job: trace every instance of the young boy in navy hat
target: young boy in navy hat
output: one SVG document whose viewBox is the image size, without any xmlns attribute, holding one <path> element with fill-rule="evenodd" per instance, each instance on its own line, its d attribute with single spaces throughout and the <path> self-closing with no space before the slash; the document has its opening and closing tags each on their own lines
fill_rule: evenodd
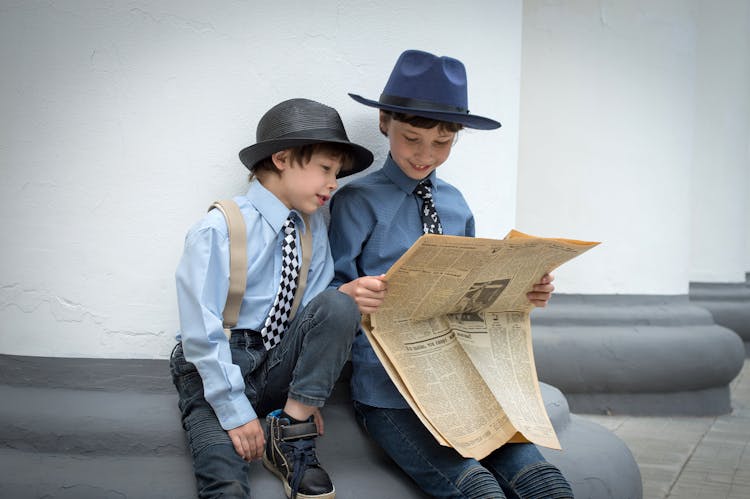
<svg viewBox="0 0 750 499">
<path fill-rule="evenodd" d="M 235 197 L 247 229 L 247 282 L 236 326 L 226 338 L 222 317 L 229 287 L 229 257 L 228 226 L 219 210 L 212 210 L 190 229 L 185 240 L 184 252 L 176 272 L 180 330 L 170 364 L 173 380 L 178 391 L 183 426 L 187 433 L 200 497 L 249 497 L 248 462 L 263 458 L 264 464 L 283 481 L 287 496 L 305 498 L 334 498 L 334 486 L 316 458 L 315 439 L 323 427 L 320 411 L 348 357 L 361 316 L 354 301 L 346 294 L 327 288 L 334 274 L 325 221 L 318 210 L 337 187 L 337 179 L 365 169 L 373 160 L 370 151 L 349 141 L 338 113 L 332 108 L 308 99 L 291 99 L 274 106 L 259 120 L 256 143 L 240 151 L 240 159 L 251 172 L 251 184 L 246 195 Z M 312 233 L 312 255 L 300 308 L 290 323 L 288 317 L 300 269 L 299 240 L 306 230 Z M 268 413 L 268 442 L 258 417 Z M 309 225 L 301 215 L 309 215 Z"/>
<path fill-rule="evenodd" d="M 435 170 L 447 160 L 459 130 L 463 128 L 494 129 L 501 126 L 497 121 L 468 113 L 466 70 L 459 60 L 410 49 L 401 54 L 378 101 L 349 94 L 357 102 L 380 109 L 379 128 L 390 141 L 390 152 L 382 168 L 345 186 L 332 198 L 329 236 L 335 264 L 335 277 L 331 285 L 350 295 L 363 313 L 373 313 L 383 301 L 388 286 L 381 276 L 424 232 L 474 237 L 475 231 L 473 215 L 459 190 L 436 176 Z M 546 461 L 533 444 L 506 444 L 480 461 L 464 458 L 452 448 L 441 446 L 419 420 L 389 378 L 364 334 L 359 332 L 352 347 L 352 393 L 358 421 L 401 468 L 427 493 L 434 497 L 489 498 L 571 498 L 571 487 L 557 468 Z M 545 306 L 553 289 L 552 276 L 546 274 L 527 297 L 536 306 Z"/>
</svg>

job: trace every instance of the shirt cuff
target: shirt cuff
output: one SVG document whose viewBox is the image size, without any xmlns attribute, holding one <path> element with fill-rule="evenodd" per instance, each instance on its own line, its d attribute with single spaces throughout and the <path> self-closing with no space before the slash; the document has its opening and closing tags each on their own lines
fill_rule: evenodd
<svg viewBox="0 0 750 499">
<path fill-rule="evenodd" d="M 246 396 L 243 395 L 234 400 L 213 406 L 214 411 L 218 419 L 221 426 L 224 430 L 228 430 L 236 428 L 245 424 L 252 420 L 257 419 L 257 415 Z"/>
</svg>

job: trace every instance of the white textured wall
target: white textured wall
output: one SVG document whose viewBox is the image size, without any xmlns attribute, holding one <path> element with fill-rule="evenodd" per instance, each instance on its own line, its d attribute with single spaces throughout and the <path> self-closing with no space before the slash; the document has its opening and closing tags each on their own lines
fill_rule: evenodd
<svg viewBox="0 0 750 499">
<path fill-rule="evenodd" d="M 0 109 L 2 136 L 0 147 L 2 230 L 0 234 L 0 353 L 55 356 L 164 357 L 170 352 L 177 321 L 173 276 L 186 230 L 213 200 L 246 190 L 245 171 L 237 159 L 238 150 L 252 142 L 258 117 L 270 106 L 286 98 L 304 96 L 338 107 L 352 138 L 373 148 L 381 162 L 387 146 L 376 130 L 376 111 L 354 103 L 346 94 L 348 90 L 377 99 L 399 52 L 411 47 L 459 57 L 468 65 L 471 110 L 499 119 L 506 126 L 498 132 L 465 132 L 441 173 L 462 187 L 477 214 L 479 235 L 500 236 L 514 224 L 520 68 L 521 0 L 435 3 L 431 1 L 205 2 L 126 1 L 104 2 L 91 0 L 71 2 L 5 1 L 0 9 Z"/>
<path fill-rule="evenodd" d="M 648 0 L 567 0 L 560 1 L 528 0 L 524 2 L 524 18 L 517 224 L 520 229 L 539 235 L 563 236 L 600 241 L 604 244 L 558 270 L 557 290 L 570 293 L 619 294 L 687 294 L 690 240 L 690 201 L 696 49 L 695 2 L 679 0 L 652 1 Z"/>
<path fill-rule="evenodd" d="M 697 23 L 698 30 L 695 123 L 693 168 L 691 281 L 704 282 L 745 282 L 745 272 L 750 270 L 750 216 L 748 216 L 750 191 L 750 0 L 725 0 L 719 3 L 703 0 L 698 2 Z"/>
</svg>

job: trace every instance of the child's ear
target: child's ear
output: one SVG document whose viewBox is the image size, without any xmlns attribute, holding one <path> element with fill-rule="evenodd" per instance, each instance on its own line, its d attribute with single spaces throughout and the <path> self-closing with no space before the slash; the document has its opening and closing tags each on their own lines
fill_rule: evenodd
<svg viewBox="0 0 750 499">
<path fill-rule="evenodd" d="M 289 151 L 287 149 L 274 153 L 271 157 L 272 161 L 278 170 L 283 170 L 289 167 L 290 159 Z"/>
<path fill-rule="evenodd" d="M 385 113 L 381 110 L 379 113 L 379 129 L 382 134 L 387 137 L 388 135 L 387 131 L 391 118 L 392 117 Z"/>
</svg>

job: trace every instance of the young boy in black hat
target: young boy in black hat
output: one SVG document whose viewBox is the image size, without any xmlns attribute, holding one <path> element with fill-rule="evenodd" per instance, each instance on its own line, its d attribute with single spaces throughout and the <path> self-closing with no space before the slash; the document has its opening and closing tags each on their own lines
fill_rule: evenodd
<svg viewBox="0 0 750 499">
<path fill-rule="evenodd" d="M 334 487 L 315 454 L 315 437 L 324 430 L 320 412 L 347 358 L 360 318 L 355 302 L 343 293 L 327 288 L 334 274 L 325 221 L 318 210 L 337 187 L 337 179 L 365 169 L 373 160 L 370 151 L 349 141 L 338 113 L 332 108 L 308 99 L 291 99 L 274 106 L 261 119 L 257 128 L 257 143 L 240 151 L 240 159 L 251 172 L 251 184 L 246 195 L 235 197 L 247 229 L 247 282 L 236 325 L 229 339 L 225 335 L 222 316 L 228 292 L 230 270 L 228 228 L 220 210 L 212 210 L 190 229 L 185 240 L 184 252 L 176 272 L 180 330 L 170 364 L 173 380 L 178 391 L 183 426 L 187 433 L 200 497 L 249 497 L 248 462 L 263 458 L 264 465 L 282 479 L 287 496 L 305 498 L 334 498 Z M 300 277 L 300 236 L 308 230 L 313 236 L 308 275 Z M 305 277 L 307 283 L 298 313 L 288 322 L 297 281 Z M 258 417 L 268 414 L 268 442 Z M 302 215 L 310 215 L 307 224 Z"/>
<path fill-rule="evenodd" d="M 474 237 L 475 231 L 473 215 L 459 190 L 436 176 L 435 170 L 447 160 L 458 131 L 463 128 L 494 129 L 501 126 L 497 121 L 468 113 L 465 66 L 457 59 L 437 56 L 421 51 L 409 50 L 401 54 L 378 101 L 350 94 L 353 99 L 365 105 L 380 109 L 379 128 L 390 141 L 390 153 L 382 168 L 343 187 L 332 199 L 329 236 L 335 264 L 335 277 L 331 285 L 353 297 L 363 313 L 373 313 L 383 301 L 388 286 L 381 276 L 424 232 Z M 351 382 L 355 408 L 360 423 L 397 464 L 427 493 L 434 497 L 489 498 L 569 498 L 573 495 L 570 486 L 556 467 L 546 461 L 533 444 L 506 444 L 480 461 L 464 458 L 453 449 L 441 446 L 419 420 L 389 378 L 364 334 L 360 332 L 355 338 L 352 349 L 353 376 Z M 552 276 L 546 274 L 527 296 L 536 306 L 545 306 L 553 289 Z"/>
</svg>

